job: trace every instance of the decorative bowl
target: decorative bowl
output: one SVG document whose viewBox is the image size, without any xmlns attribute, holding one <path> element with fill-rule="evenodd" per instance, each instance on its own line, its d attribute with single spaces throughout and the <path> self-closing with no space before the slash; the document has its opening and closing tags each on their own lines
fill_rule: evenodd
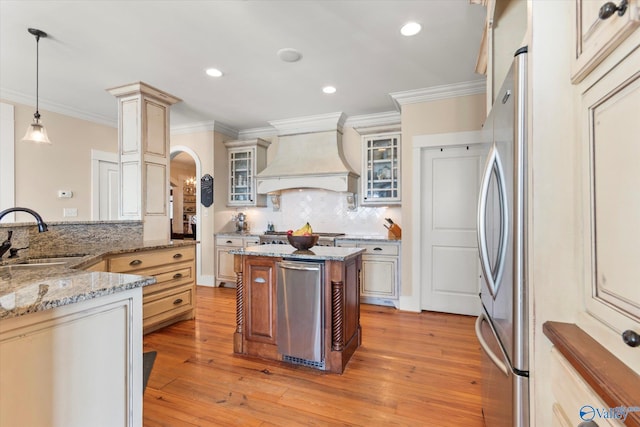
<svg viewBox="0 0 640 427">
<path fill-rule="evenodd" d="M 299 250 L 305 250 L 309 249 L 315 245 L 318 241 L 319 235 L 314 235 L 314 234 L 306 236 L 295 236 L 288 233 L 287 238 L 290 244 L 294 247 Z"/>
</svg>

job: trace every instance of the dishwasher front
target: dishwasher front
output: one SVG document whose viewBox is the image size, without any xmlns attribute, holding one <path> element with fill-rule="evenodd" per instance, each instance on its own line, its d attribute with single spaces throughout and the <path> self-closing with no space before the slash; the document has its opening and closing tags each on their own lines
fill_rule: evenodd
<svg viewBox="0 0 640 427">
<path fill-rule="evenodd" d="M 324 263 L 284 260 L 277 263 L 277 340 L 278 352 L 283 355 L 283 361 L 324 369 L 324 352 L 323 291 Z"/>
</svg>

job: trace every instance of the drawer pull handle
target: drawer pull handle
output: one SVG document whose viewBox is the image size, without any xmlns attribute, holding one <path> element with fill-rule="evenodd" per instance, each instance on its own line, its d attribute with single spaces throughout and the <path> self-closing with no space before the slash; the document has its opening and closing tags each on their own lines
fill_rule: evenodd
<svg viewBox="0 0 640 427">
<path fill-rule="evenodd" d="M 175 300 L 174 300 L 173 304 L 176 305 L 181 304 L 183 301 L 183 299 L 179 298 Z"/>
<path fill-rule="evenodd" d="M 640 346 L 640 335 L 634 331 L 632 330 L 627 330 L 622 333 L 622 336 L 624 343 L 631 347 L 636 347 Z"/>
<path fill-rule="evenodd" d="M 181 253 L 177 253 L 173 255 L 173 258 L 176 259 L 182 258 L 183 255 Z"/>
<path fill-rule="evenodd" d="M 230 240 L 227 240 L 226 242 L 227 244 L 231 244 L 234 243 Z"/>
<path fill-rule="evenodd" d="M 142 264 L 142 260 L 136 259 L 134 260 L 133 260 L 128 264 L 131 266 L 136 266 Z"/>
<path fill-rule="evenodd" d="M 259 283 L 266 283 L 266 280 L 263 278 L 257 277 L 259 278 L 254 279 L 254 282 Z"/>
<path fill-rule="evenodd" d="M 174 273 L 173 279 L 175 279 L 182 278 L 183 277 L 182 273 L 176 273 L 175 275 Z"/>
<path fill-rule="evenodd" d="M 599 13 L 599 19 L 605 20 L 612 16 L 616 11 L 621 18 L 625 13 L 627 9 L 628 5 L 628 0 L 622 0 L 617 7 L 612 1 L 606 3 L 600 8 Z"/>
<path fill-rule="evenodd" d="M 377 247 L 372 249 L 375 251 L 382 251 L 383 249 L 379 247 Z"/>
</svg>

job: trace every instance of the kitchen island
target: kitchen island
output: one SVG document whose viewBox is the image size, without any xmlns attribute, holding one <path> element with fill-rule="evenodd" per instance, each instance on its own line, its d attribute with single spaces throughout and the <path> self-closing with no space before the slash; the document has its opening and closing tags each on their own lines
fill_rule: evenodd
<svg viewBox="0 0 640 427">
<path fill-rule="evenodd" d="M 261 245 L 230 251 L 234 256 L 234 267 L 236 274 L 236 330 L 234 336 L 234 353 L 304 365 L 334 373 L 342 373 L 347 363 L 361 343 L 359 288 L 360 282 L 361 256 L 364 248 L 314 247 L 306 251 L 297 250 L 289 245 Z M 297 334 L 296 327 L 304 327 L 305 320 L 298 325 L 292 323 L 285 328 L 277 321 L 283 322 L 284 310 L 290 309 L 283 298 L 283 286 L 282 271 L 284 262 L 308 263 L 320 271 L 318 301 L 311 301 L 319 307 L 319 321 L 314 323 L 318 330 L 311 330 L 310 334 L 319 334 L 319 358 L 312 360 L 293 354 L 283 354 L 283 350 Z M 292 335 L 284 338 L 283 331 Z M 297 284 L 307 286 L 306 282 Z"/>
</svg>

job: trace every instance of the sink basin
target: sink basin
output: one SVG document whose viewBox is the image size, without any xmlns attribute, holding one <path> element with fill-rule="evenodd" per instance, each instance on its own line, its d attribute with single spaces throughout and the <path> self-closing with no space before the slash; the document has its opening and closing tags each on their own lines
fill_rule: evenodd
<svg viewBox="0 0 640 427">
<path fill-rule="evenodd" d="M 40 258 L 28 259 L 19 263 L 0 266 L 0 271 L 8 271 L 39 269 L 49 268 L 57 266 L 62 266 L 80 260 L 84 256 L 71 256 L 67 257 L 62 257 Z"/>
<path fill-rule="evenodd" d="M 79 260 L 84 257 L 80 256 L 69 256 L 67 257 L 61 257 L 41 258 L 37 258 L 29 259 L 22 263 L 15 265 L 21 265 L 25 266 L 32 265 L 43 265 L 41 264 L 49 265 L 64 264 Z"/>
</svg>

